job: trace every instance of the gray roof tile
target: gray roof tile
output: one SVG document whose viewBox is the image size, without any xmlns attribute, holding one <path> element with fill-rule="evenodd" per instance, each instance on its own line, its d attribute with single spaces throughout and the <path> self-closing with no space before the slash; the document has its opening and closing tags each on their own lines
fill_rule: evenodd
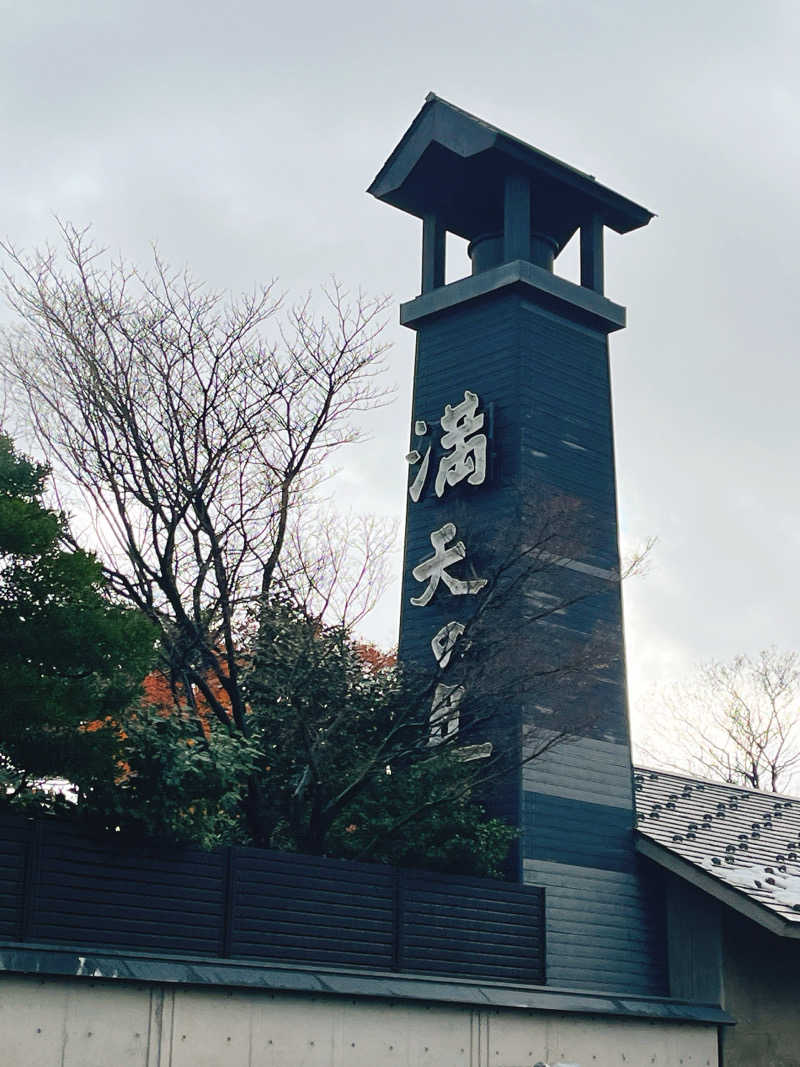
<svg viewBox="0 0 800 1067">
<path fill-rule="evenodd" d="M 688 775 L 636 766 L 634 770 L 637 829 L 643 835 L 728 886 L 737 890 L 786 921 L 800 924 L 800 799 L 701 779 Z"/>
</svg>

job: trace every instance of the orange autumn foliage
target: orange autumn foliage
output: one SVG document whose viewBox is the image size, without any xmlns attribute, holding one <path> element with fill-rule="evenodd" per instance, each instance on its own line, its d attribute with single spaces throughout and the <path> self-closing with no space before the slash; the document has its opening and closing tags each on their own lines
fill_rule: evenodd
<svg viewBox="0 0 800 1067">
<path fill-rule="evenodd" d="M 371 672 L 376 673 L 381 670 L 396 666 L 397 662 L 397 656 L 395 651 L 385 652 L 374 645 L 369 643 L 358 643 L 356 646 L 356 652 L 367 666 Z"/>
<path fill-rule="evenodd" d="M 142 703 L 155 709 L 161 715 L 166 717 L 179 712 L 182 704 L 182 686 L 177 686 L 174 691 L 165 673 L 159 670 L 155 670 L 146 676 L 142 683 Z M 93 720 L 80 727 L 84 733 L 94 733 L 102 729 L 114 729 L 121 740 L 125 740 L 128 736 L 125 730 L 109 716 L 102 719 Z M 212 713 L 205 698 L 195 691 L 194 698 L 202 730 L 206 737 L 210 737 L 210 721 Z M 226 709 L 230 707 L 230 701 L 226 692 L 219 681 L 209 676 L 206 683 L 219 701 Z M 118 786 L 131 774 L 130 765 L 124 760 L 118 760 L 115 782 Z M 194 745 L 196 741 L 189 739 L 186 744 Z"/>
<path fill-rule="evenodd" d="M 156 669 L 146 676 L 142 683 L 142 703 L 155 709 L 164 716 L 172 715 L 184 705 L 182 685 L 178 685 L 173 689 L 166 674 L 160 670 Z M 195 690 L 194 699 L 204 731 L 208 735 L 208 722 L 212 713 L 204 696 Z M 226 709 L 230 707 L 230 701 L 226 692 L 218 680 L 208 676 L 206 680 L 208 686 L 222 706 Z M 110 717 L 87 722 L 82 728 L 84 732 L 91 733 L 107 727 L 112 727 L 116 725 Z M 120 736 L 125 737 L 124 731 L 120 731 Z"/>
<path fill-rule="evenodd" d="M 159 670 L 154 670 L 143 681 L 143 699 L 145 703 L 155 708 L 163 715 L 173 715 L 183 704 L 183 687 L 178 684 L 174 690 L 165 674 Z M 204 695 L 195 689 L 193 693 L 194 701 L 204 734 L 210 736 L 210 721 L 213 713 Z M 219 679 L 208 674 L 205 680 L 215 699 L 229 712 L 230 706 L 230 699 Z"/>
<path fill-rule="evenodd" d="M 181 685 L 172 686 L 167 676 L 163 671 L 156 669 L 146 676 L 142 683 L 142 703 L 155 709 L 160 714 L 166 717 L 179 712 L 186 704 Z M 355 650 L 371 673 L 395 666 L 397 662 L 396 651 L 386 652 L 369 643 L 358 643 Z M 202 730 L 206 737 L 210 736 L 210 722 L 213 715 L 206 698 L 195 688 L 193 695 Z M 129 735 L 108 716 L 103 719 L 93 720 L 83 725 L 82 730 L 87 733 L 93 733 L 105 728 L 115 729 L 122 741 Z M 229 712 L 231 704 L 229 696 L 217 677 L 207 674 L 206 684 L 224 709 Z M 119 773 L 115 780 L 118 784 L 130 774 L 130 768 L 126 761 L 118 761 Z"/>
</svg>

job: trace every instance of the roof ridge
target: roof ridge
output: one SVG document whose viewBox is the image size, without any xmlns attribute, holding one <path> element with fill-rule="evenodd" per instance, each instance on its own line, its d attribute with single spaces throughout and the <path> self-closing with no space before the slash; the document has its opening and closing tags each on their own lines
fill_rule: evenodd
<svg viewBox="0 0 800 1067">
<path fill-rule="evenodd" d="M 800 801 L 800 796 L 794 794 L 757 789 L 747 785 L 737 785 L 682 771 L 676 771 L 634 763 L 633 767 L 634 773 L 646 772 L 661 775 L 668 775 L 690 781 L 694 781 L 728 790 L 751 793 L 766 797 L 773 797 L 791 800 Z"/>
</svg>

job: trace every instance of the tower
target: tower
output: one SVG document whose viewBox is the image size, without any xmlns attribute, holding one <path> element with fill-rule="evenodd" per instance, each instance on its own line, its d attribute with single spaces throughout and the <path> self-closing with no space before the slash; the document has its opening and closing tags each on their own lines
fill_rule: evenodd
<svg viewBox="0 0 800 1067">
<path fill-rule="evenodd" d="M 489 788 L 488 806 L 521 829 L 514 874 L 548 889 L 548 940 L 561 971 L 550 976 L 562 984 L 656 992 L 662 983 L 652 945 L 655 930 L 633 850 L 633 797 L 621 610 L 615 474 L 607 335 L 625 326 L 625 309 L 604 296 L 603 231 L 629 232 L 650 222 L 651 213 L 581 172 L 431 94 L 369 188 L 372 195 L 422 220 L 421 294 L 401 306 L 401 322 L 417 333 L 400 643 L 401 660 L 438 680 L 431 707 L 432 741 L 462 729 L 471 755 L 484 759 L 487 748 L 507 758 L 507 770 Z M 445 285 L 445 241 L 448 231 L 467 240 L 472 274 Z M 577 230 L 580 234 L 580 284 L 553 274 L 555 258 Z M 458 673 L 482 655 L 489 657 L 477 674 Z M 618 953 L 620 924 L 624 924 L 626 950 Z"/>
</svg>

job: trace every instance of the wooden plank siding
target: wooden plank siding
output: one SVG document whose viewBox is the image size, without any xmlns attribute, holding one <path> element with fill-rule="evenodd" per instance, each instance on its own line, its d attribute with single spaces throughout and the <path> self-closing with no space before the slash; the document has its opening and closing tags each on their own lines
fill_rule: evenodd
<svg viewBox="0 0 800 1067">
<path fill-rule="evenodd" d="M 92 834 L 58 820 L 0 816 L 0 941 L 63 945 L 81 951 L 107 947 L 138 952 L 268 961 L 290 964 L 482 978 L 539 984 L 545 982 L 544 889 L 494 881 L 396 869 L 387 866 L 237 847 L 209 852 L 126 842 L 119 834 Z"/>
<path fill-rule="evenodd" d="M 547 939 L 548 983 L 585 990 L 621 991 L 639 995 L 668 995 L 663 896 L 642 870 L 629 873 L 525 858 L 525 879 L 547 888 L 546 935 Z"/>
<path fill-rule="evenodd" d="M 556 745 L 523 767 L 523 788 L 540 794 L 549 794 L 594 804 L 619 807 L 631 811 L 633 791 L 630 746 L 584 737 L 577 737 Z M 551 732 L 539 730 L 534 737 L 538 744 L 552 736 Z M 531 755 L 526 747 L 525 756 Z"/>
</svg>

